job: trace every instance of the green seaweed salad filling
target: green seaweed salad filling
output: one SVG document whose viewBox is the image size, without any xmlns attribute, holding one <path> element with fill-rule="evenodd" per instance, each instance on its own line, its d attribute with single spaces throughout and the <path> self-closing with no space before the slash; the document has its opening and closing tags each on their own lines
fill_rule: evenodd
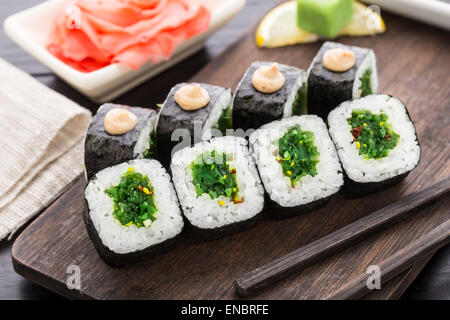
<svg viewBox="0 0 450 320">
<path fill-rule="evenodd" d="M 298 91 L 294 100 L 292 107 L 292 114 L 294 115 L 298 115 L 307 114 L 307 86 L 303 85 Z"/>
<path fill-rule="evenodd" d="M 147 159 L 152 159 L 156 157 L 156 146 L 155 142 L 156 138 L 155 132 L 153 132 L 150 134 L 149 141 L 149 148 L 144 151 L 143 153 L 143 157 Z"/>
<path fill-rule="evenodd" d="M 352 110 L 352 116 L 346 120 L 351 127 L 351 131 L 356 148 L 359 150 L 359 154 L 363 156 L 367 159 L 379 159 L 387 156 L 390 150 L 394 148 L 398 143 L 399 135 L 394 132 L 388 120 L 388 116 L 384 113 L 374 114 L 367 110 Z"/>
<path fill-rule="evenodd" d="M 298 126 L 294 126 L 285 133 L 279 140 L 279 156 L 276 157 L 280 164 L 284 175 L 290 178 L 291 186 L 294 187 L 297 182 L 307 175 L 314 176 L 317 174 L 316 166 L 319 161 L 319 153 L 314 143 L 314 134 L 309 131 L 304 131 Z"/>
<path fill-rule="evenodd" d="M 372 94 L 373 93 L 371 83 L 371 77 L 372 71 L 369 67 L 363 74 L 362 77 L 359 78 L 361 82 L 361 84 L 359 88 L 360 91 L 361 89 L 361 97 Z"/>
<path fill-rule="evenodd" d="M 113 214 L 115 218 L 117 218 L 122 225 L 129 226 L 134 223 L 138 228 L 149 226 L 152 222 L 156 220 L 155 214 L 157 211 L 153 196 L 153 190 L 148 177 L 134 171 L 134 168 L 130 167 L 126 173 L 122 176 L 118 185 L 111 187 L 104 192 L 114 200 L 114 210 Z"/>
<path fill-rule="evenodd" d="M 230 155 L 212 150 L 213 151 L 202 153 L 191 165 L 193 180 L 193 182 L 198 197 L 207 193 L 213 200 L 223 195 L 235 203 L 238 203 L 244 200 L 238 196 L 239 190 L 236 177 L 236 169 L 229 166 L 229 162 L 233 159 Z M 219 200 L 218 202 L 221 206 L 225 205 L 225 201 Z"/>
<path fill-rule="evenodd" d="M 231 107 L 227 106 L 222 112 L 216 124 L 211 128 L 220 130 L 222 134 L 222 135 L 226 135 L 226 130 L 228 129 L 232 129 L 232 111 Z"/>
</svg>

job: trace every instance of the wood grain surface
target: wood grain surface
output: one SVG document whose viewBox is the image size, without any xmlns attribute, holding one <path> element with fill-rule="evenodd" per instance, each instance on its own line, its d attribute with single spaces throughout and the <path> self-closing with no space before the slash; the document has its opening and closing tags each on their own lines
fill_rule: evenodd
<svg viewBox="0 0 450 320">
<path fill-rule="evenodd" d="M 340 229 L 272 261 L 267 264 L 240 276 L 236 279 L 235 286 L 239 294 L 243 297 L 253 294 L 262 288 L 267 287 L 289 275 L 302 270 L 340 251 L 360 242 L 369 236 L 405 219 L 411 215 L 421 207 L 446 195 L 450 190 L 450 176 L 420 191 L 414 192 L 403 198 L 353 222 Z M 416 254 L 413 258 L 419 260 L 424 256 L 433 252 L 438 248 L 432 240 L 424 236 L 425 240 L 420 243 L 426 252 Z M 442 230 L 436 237 L 445 237 L 450 235 L 450 228 Z M 407 269 L 394 273 L 397 269 L 390 273 L 398 275 Z M 355 288 L 361 282 L 356 282 Z M 390 267 L 389 262 L 384 265 Z M 410 262 L 409 267 L 414 264 Z"/>
<path fill-rule="evenodd" d="M 403 248 L 377 264 L 380 279 L 379 283 L 380 287 L 398 274 L 406 270 L 419 261 L 422 257 L 432 253 L 450 242 L 450 220 L 447 221 L 438 226 L 407 245 Z M 367 273 L 362 273 L 352 279 L 347 283 L 338 288 L 325 298 L 334 300 L 353 299 L 357 299 L 365 296 L 372 291 L 367 284 L 369 281 Z"/>
<path fill-rule="evenodd" d="M 193 245 L 181 241 L 176 249 L 147 261 L 124 269 L 110 269 L 100 260 L 87 236 L 81 217 L 83 179 L 79 180 L 76 185 L 29 226 L 15 242 L 12 253 L 16 271 L 39 284 L 67 297 L 78 298 L 215 299 L 238 298 L 233 286 L 234 279 L 240 275 L 336 230 L 398 199 L 450 175 L 449 158 L 450 154 L 448 116 L 449 97 L 450 47 L 446 32 L 391 15 L 384 15 L 389 30 L 386 34 L 373 38 L 341 38 L 343 43 L 373 48 L 376 52 L 381 83 L 380 92 L 396 95 L 405 102 L 416 125 L 423 152 L 421 163 L 401 184 L 361 199 L 348 200 L 337 196 L 321 209 L 284 221 L 262 219 L 254 229 L 209 243 Z M 293 299 L 324 298 L 365 271 L 368 266 L 383 261 L 426 233 L 450 219 L 448 196 L 404 221 L 294 275 L 259 293 L 255 298 L 266 299 Z M 234 88 L 251 61 L 259 60 L 274 60 L 306 69 L 321 43 L 268 50 L 255 48 L 252 31 L 199 72 L 193 80 Z M 410 269 L 377 292 L 379 298 L 393 297 L 405 288 L 416 270 Z M 65 284 L 68 276 L 66 270 L 73 263 L 81 268 L 81 291 L 68 290 Z M 395 289 L 381 294 L 388 288 Z"/>
</svg>

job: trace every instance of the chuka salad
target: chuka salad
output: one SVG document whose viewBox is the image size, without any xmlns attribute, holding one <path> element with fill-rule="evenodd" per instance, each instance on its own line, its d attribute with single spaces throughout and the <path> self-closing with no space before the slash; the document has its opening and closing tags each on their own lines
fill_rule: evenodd
<svg viewBox="0 0 450 320">
<path fill-rule="evenodd" d="M 213 150 L 203 154 L 191 164 L 193 178 L 193 182 L 197 195 L 200 196 L 207 193 L 213 200 L 221 196 L 228 198 L 236 204 L 242 202 L 243 198 L 239 197 L 239 190 L 236 178 L 236 169 L 229 166 L 229 164 L 232 159 L 230 155 Z M 224 206 L 225 202 L 222 200 L 218 200 L 219 206 Z"/>
<path fill-rule="evenodd" d="M 292 188 L 303 177 L 309 175 L 314 177 L 317 173 L 316 166 L 319 161 L 319 153 L 314 143 L 314 136 L 312 132 L 308 131 L 303 131 L 298 125 L 288 130 L 279 140 L 279 154 L 276 158 L 281 165 L 282 169 L 284 175 L 290 178 Z"/>
<path fill-rule="evenodd" d="M 155 214 L 157 211 L 153 196 L 153 190 L 148 177 L 136 172 L 133 167 L 130 167 L 126 173 L 122 176 L 118 185 L 111 187 L 104 191 L 114 200 L 114 217 L 118 219 L 122 225 L 129 226 L 133 224 L 139 228 L 149 226 L 152 222 L 156 220 Z"/>
<path fill-rule="evenodd" d="M 359 150 L 359 154 L 363 156 L 367 159 L 379 159 L 387 156 L 390 150 L 394 148 L 398 143 L 399 135 L 394 132 L 388 120 L 388 116 L 384 113 L 374 114 L 367 110 L 354 110 L 351 117 L 347 119 L 347 121 L 351 127 L 351 131 L 356 148 Z"/>
</svg>

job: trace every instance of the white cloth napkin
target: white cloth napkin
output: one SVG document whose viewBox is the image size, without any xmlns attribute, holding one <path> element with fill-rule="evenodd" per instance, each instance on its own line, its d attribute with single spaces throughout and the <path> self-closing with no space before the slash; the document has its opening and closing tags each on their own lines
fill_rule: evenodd
<svg viewBox="0 0 450 320">
<path fill-rule="evenodd" d="M 29 75 L 0 59 L 0 212 L 0 240 L 16 230 L 53 201 L 83 170 L 83 140 L 91 118 L 90 112 L 72 101 L 50 89 Z"/>
</svg>

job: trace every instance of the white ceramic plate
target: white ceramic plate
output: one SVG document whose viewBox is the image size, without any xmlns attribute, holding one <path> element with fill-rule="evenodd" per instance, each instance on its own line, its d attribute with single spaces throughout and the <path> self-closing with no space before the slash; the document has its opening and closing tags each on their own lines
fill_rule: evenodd
<svg viewBox="0 0 450 320">
<path fill-rule="evenodd" d="M 224 0 L 212 13 L 211 25 L 209 30 L 184 42 L 177 47 L 171 59 L 157 64 L 144 64 L 137 72 L 122 64 L 113 64 L 93 72 L 87 73 L 80 72 L 62 62 L 47 51 L 46 44 L 56 14 L 60 9 L 62 0 L 50 0 L 41 4 L 8 17 L 4 22 L 4 30 L 9 37 L 30 54 L 53 71 L 57 75 L 73 87 L 94 101 L 100 103 L 112 100 L 145 81 L 151 78 L 198 51 L 203 47 L 208 37 L 222 27 L 241 11 L 245 4 L 246 0 Z"/>
<path fill-rule="evenodd" d="M 450 31 L 450 5 L 449 0 L 361 0 L 369 5 L 377 5 L 386 10 L 398 14 L 440 27 Z"/>
</svg>

